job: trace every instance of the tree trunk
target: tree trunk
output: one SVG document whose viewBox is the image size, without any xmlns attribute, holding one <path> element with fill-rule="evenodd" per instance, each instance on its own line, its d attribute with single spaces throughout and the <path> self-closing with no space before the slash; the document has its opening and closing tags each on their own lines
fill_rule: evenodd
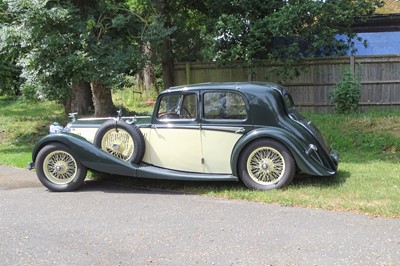
<svg viewBox="0 0 400 266">
<path fill-rule="evenodd" d="M 163 48 L 164 52 L 162 52 L 161 59 L 163 76 L 164 84 L 164 88 L 168 88 L 172 86 L 174 86 L 174 71 L 173 73 L 174 67 L 174 60 L 172 52 L 172 42 L 170 38 L 166 37 L 163 41 Z"/>
<path fill-rule="evenodd" d="M 92 85 L 93 99 L 95 111 L 95 117 L 104 117 L 112 115 L 112 114 L 114 110 L 114 105 L 112 99 L 111 90 L 108 89 L 103 83 L 97 82 L 93 82 Z"/>
<path fill-rule="evenodd" d="M 81 115 L 85 115 L 89 114 L 92 109 L 93 111 L 93 105 L 92 92 L 90 87 L 90 83 L 86 82 L 73 82 L 72 86 L 72 90 L 73 98 L 71 104 L 71 109 L 73 112 L 77 112 Z"/>
<path fill-rule="evenodd" d="M 136 77 L 136 88 L 141 91 L 142 91 L 142 90 L 144 86 L 144 79 L 143 75 L 144 71 L 142 70 L 140 71 L 135 75 Z"/>
<path fill-rule="evenodd" d="M 170 36 L 166 36 L 163 40 L 160 53 L 164 84 L 164 88 L 168 88 L 174 85 L 174 56 L 172 48 L 172 41 Z M 167 29 L 172 27 L 171 11 L 172 11 L 171 3 L 166 0 L 160 0 L 156 2 L 156 9 L 161 17 L 165 18 L 164 27 Z"/>
<path fill-rule="evenodd" d="M 69 115 L 67 114 L 71 113 L 71 104 L 72 100 L 69 96 L 68 98 L 61 99 L 63 100 L 60 102 L 63 106 L 65 115 Z"/>
<path fill-rule="evenodd" d="M 153 86 L 154 82 L 154 73 L 153 69 L 151 65 L 146 65 L 143 71 L 144 81 L 144 87 L 146 91 L 150 91 Z"/>
<path fill-rule="evenodd" d="M 149 91 L 150 90 L 154 87 L 158 93 L 158 90 L 156 82 L 155 68 L 153 62 L 152 64 L 151 58 L 153 57 L 153 53 L 152 48 L 150 43 L 149 42 L 143 46 L 143 51 L 146 56 L 147 59 L 143 71 L 143 78 L 145 90 Z"/>
</svg>

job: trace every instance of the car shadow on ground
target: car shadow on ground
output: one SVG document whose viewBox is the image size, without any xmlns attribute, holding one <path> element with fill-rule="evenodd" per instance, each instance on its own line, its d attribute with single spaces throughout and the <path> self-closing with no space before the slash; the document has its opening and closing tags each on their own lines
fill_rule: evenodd
<svg viewBox="0 0 400 266">
<path fill-rule="evenodd" d="M 129 177 L 103 174 L 99 173 L 94 173 L 90 179 L 86 180 L 84 184 L 80 187 L 78 191 L 102 191 L 108 193 L 133 193 L 137 192 L 144 193 L 157 193 L 186 194 L 190 193 L 195 194 L 203 194 L 209 192 L 217 192 L 227 190 L 247 190 L 246 186 L 241 182 L 203 181 L 191 181 L 165 180 Z M 300 187 L 316 187 L 320 188 L 327 187 L 334 187 L 339 186 L 346 182 L 346 179 L 350 177 L 350 173 L 346 171 L 338 171 L 337 175 L 329 177 L 303 176 L 296 177 L 289 186 L 293 188 Z"/>
<path fill-rule="evenodd" d="M 76 191 L 77 193 L 88 192 L 93 192 L 100 191 L 106 193 L 121 193 L 160 194 L 184 194 L 178 188 L 174 189 L 167 186 L 162 186 L 157 182 L 161 180 L 152 180 L 148 179 L 147 182 L 139 181 L 135 178 L 129 177 L 111 176 L 108 178 L 103 178 L 99 180 L 85 180 L 84 184 L 79 187 Z"/>
<path fill-rule="evenodd" d="M 220 191 L 224 189 L 247 189 L 241 182 L 230 182 L 208 181 L 190 181 L 166 180 L 142 178 L 108 175 L 101 175 L 103 176 L 87 180 L 85 182 L 77 191 L 81 192 L 88 191 L 102 191 L 106 193 L 146 193 L 191 194 L 201 194 L 210 191 Z"/>
</svg>

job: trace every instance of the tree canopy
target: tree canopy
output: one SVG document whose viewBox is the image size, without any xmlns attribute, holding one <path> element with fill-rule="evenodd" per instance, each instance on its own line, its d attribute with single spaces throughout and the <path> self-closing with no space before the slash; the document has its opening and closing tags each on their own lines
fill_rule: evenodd
<svg viewBox="0 0 400 266">
<path fill-rule="evenodd" d="M 351 31 L 351 24 L 358 18 L 365 19 L 373 14 L 376 8 L 382 4 L 380 0 L 334 0 L 328 1 L 306 0 L 302 1 L 294 0 L 281 1 L 283 0 L 268 1 L 267 6 L 263 0 L 255 1 L 244 0 L 240 1 L 217 1 L 215 9 L 221 8 L 221 13 L 215 12 L 216 20 L 213 34 L 216 38 L 214 52 L 218 60 L 243 60 L 250 68 L 256 59 L 267 59 L 263 62 L 275 63 L 284 60 L 286 69 L 292 69 L 293 65 L 308 57 L 331 56 L 340 55 L 349 50 L 353 44 L 352 39 L 357 36 Z M 347 40 L 336 38 L 337 34 L 343 34 L 348 36 Z"/>
<path fill-rule="evenodd" d="M 55 0 L 0 0 L 0 58 L 3 63 L 0 67 L 0 77 L 4 81 L 0 86 L 0 93 L 18 93 L 21 88 L 24 95 L 33 95 L 62 102 L 68 110 L 69 102 L 78 99 L 77 94 L 83 88 L 82 84 L 90 84 L 97 116 L 109 113 L 113 106 L 109 88 L 121 85 L 126 75 L 134 75 L 145 67 L 161 66 L 165 87 L 173 85 L 174 61 L 190 61 L 213 60 L 220 62 L 241 61 L 251 70 L 254 65 L 263 62 L 273 63 L 285 61 L 285 75 L 292 70 L 294 65 L 307 57 L 340 55 L 343 51 L 351 49 L 355 35 L 350 28 L 355 19 L 367 19 L 384 3 L 380 0 L 224 0 L 217 1 L 169 0 L 90 0 L 86 1 L 72 0 L 61 1 Z M 348 39 L 336 39 L 337 34 L 347 35 Z"/>
</svg>

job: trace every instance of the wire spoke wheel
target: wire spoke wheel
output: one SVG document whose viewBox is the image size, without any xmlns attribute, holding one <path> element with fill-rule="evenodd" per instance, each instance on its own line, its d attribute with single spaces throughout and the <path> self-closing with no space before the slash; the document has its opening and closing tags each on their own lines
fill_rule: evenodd
<svg viewBox="0 0 400 266">
<path fill-rule="evenodd" d="M 289 149 L 285 145 L 275 140 L 266 138 L 256 140 L 247 145 L 242 151 L 238 161 L 238 169 L 239 175 L 244 184 L 251 189 L 265 190 L 281 188 L 289 184 L 294 177 L 296 169 L 296 164 Z"/>
<path fill-rule="evenodd" d="M 134 152 L 135 146 L 132 138 L 130 134 L 126 130 L 122 129 L 112 129 L 105 133 L 101 141 L 101 149 L 118 158 L 127 162 Z"/>
<path fill-rule="evenodd" d="M 45 164 L 44 172 L 50 181 L 56 184 L 67 184 L 75 178 L 77 174 L 77 164 L 75 160 L 69 153 L 62 151 L 54 151 L 47 155 L 44 160 L 44 166 Z"/>
<path fill-rule="evenodd" d="M 258 183 L 265 185 L 272 184 L 278 182 L 282 178 L 285 171 L 285 162 L 283 157 L 281 153 L 275 149 L 268 147 L 263 147 L 257 149 L 252 152 L 248 158 L 247 163 L 247 170 L 251 178 Z"/>
<path fill-rule="evenodd" d="M 76 153 L 65 145 L 60 143 L 49 143 L 40 150 L 37 156 L 35 163 L 36 173 L 41 183 L 52 191 L 71 191 L 79 187 L 83 182 L 86 176 L 87 169 L 74 154 Z"/>
</svg>

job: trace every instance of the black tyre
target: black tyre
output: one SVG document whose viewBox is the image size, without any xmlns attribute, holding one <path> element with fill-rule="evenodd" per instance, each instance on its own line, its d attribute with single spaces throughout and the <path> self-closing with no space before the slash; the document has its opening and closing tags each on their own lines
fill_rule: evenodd
<svg viewBox="0 0 400 266">
<path fill-rule="evenodd" d="M 139 163 L 142 159 L 144 154 L 145 148 L 145 141 L 143 135 L 137 126 L 128 124 L 122 120 L 118 121 L 111 120 L 106 122 L 100 127 L 96 133 L 94 140 L 94 144 L 98 147 L 110 154 L 118 158 L 127 162 L 134 163 Z"/>
<path fill-rule="evenodd" d="M 72 151 L 68 147 L 63 144 L 58 143 L 54 143 L 46 146 L 41 149 L 36 157 L 35 166 L 38 178 L 43 185 L 52 191 L 63 192 L 75 190 L 77 188 L 83 183 L 87 173 L 87 168 L 81 164 Z"/>
<path fill-rule="evenodd" d="M 277 189 L 286 186 L 292 181 L 295 174 L 296 166 L 295 162 L 289 150 L 279 142 L 269 139 L 260 139 L 251 143 L 245 148 L 240 157 L 238 162 L 239 170 L 239 174 L 244 184 L 251 189 L 264 190 Z"/>
</svg>

